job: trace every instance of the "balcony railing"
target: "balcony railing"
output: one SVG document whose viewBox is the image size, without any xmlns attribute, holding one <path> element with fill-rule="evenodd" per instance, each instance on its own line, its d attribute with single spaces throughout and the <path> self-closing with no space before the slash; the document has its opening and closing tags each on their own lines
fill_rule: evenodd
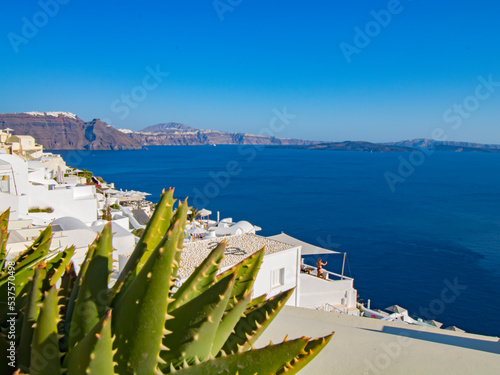
<svg viewBox="0 0 500 375">
<path fill-rule="evenodd" d="M 336 281 L 339 280 L 353 280 L 352 278 L 345 276 L 323 269 L 322 270 L 322 277 L 326 280 Z M 317 267 L 305 264 L 302 264 L 301 271 L 302 273 L 306 273 L 314 276 L 318 276 L 317 273 Z"/>
</svg>

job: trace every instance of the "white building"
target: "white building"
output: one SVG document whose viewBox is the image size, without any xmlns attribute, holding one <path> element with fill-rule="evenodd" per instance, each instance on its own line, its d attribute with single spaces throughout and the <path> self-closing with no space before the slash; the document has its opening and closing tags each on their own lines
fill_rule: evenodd
<svg viewBox="0 0 500 375">
<path fill-rule="evenodd" d="M 47 169 L 36 162 L 26 161 L 14 155 L 0 154 L 0 179 L 2 183 L 0 187 L 0 212 L 11 207 L 11 219 L 32 219 L 35 225 L 46 225 L 56 218 L 67 216 L 76 217 L 82 221 L 89 224 L 97 220 L 97 202 L 95 196 L 95 186 L 91 185 L 62 185 L 51 179 L 47 179 Z M 50 212 L 33 212 L 36 208 L 49 209 Z"/>
<path fill-rule="evenodd" d="M 357 293 L 353 286 L 353 279 L 329 272 L 325 279 L 306 273 L 302 260 L 302 255 L 307 255 L 314 251 L 321 251 L 321 255 L 329 251 L 308 244 L 286 235 L 279 235 L 288 242 L 277 240 L 271 237 L 266 238 L 258 235 L 246 233 L 244 234 L 213 238 L 196 241 L 185 244 L 181 257 L 179 272 L 180 281 L 186 280 L 195 269 L 222 240 L 227 241 L 226 251 L 221 266 L 221 272 L 245 259 L 264 247 L 265 253 L 261 267 L 256 279 L 252 294 L 252 298 L 266 294 L 270 297 L 289 289 L 295 288 L 294 292 L 288 301 L 287 305 L 347 313 L 351 315 L 360 315 L 356 305 Z M 122 270 L 130 256 L 130 254 L 119 254 L 119 269 Z M 290 243 L 293 239 L 294 243 Z"/>
</svg>

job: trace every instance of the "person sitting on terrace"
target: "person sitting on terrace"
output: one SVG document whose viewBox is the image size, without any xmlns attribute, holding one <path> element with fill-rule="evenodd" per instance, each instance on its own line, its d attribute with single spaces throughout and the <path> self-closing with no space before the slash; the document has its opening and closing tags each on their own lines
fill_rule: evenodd
<svg viewBox="0 0 500 375">
<path fill-rule="evenodd" d="M 323 263 L 321 258 L 319 258 L 317 262 L 317 275 L 318 277 L 322 277 L 323 272 L 322 267 L 328 264 L 326 263 L 328 262 Z"/>
</svg>

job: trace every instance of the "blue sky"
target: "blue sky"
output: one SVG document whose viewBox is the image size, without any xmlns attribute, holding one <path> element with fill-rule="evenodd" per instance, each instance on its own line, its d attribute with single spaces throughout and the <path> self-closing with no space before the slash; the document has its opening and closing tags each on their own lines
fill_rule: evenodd
<svg viewBox="0 0 500 375">
<path fill-rule="evenodd" d="M 145 0 L 138 2 L 79 0 L 42 0 L 5 3 L 0 18 L 0 112 L 48 111 L 57 110 L 73 112 L 86 121 L 96 118 L 106 119 L 115 127 L 137 130 L 156 123 L 174 121 L 205 129 L 257 133 L 269 127 L 276 109 L 296 115 L 276 136 L 332 141 L 352 140 L 389 141 L 413 138 L 431 138 L 434 129 L 441 128 L 448 139 L 500 144 L 499 119 L 500 83 L 500 4 L 494 1 L 449 1 L 436 3 L 429 0 L 353 1 L 348 2 L 232 0 L 188 1 Z M 476 89 L 482 83 L 478 76 L 495 83 Z M 160 77 L 149 77 L 151 70 L 160 70 Z M 352 52 L 347 58 L 341 47 Z"/>
</svg>

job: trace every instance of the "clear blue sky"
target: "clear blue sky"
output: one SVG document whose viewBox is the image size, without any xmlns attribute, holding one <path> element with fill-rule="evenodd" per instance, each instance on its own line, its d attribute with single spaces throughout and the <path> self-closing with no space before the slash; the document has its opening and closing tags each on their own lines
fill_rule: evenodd
<svg viewBox="0 0 500 375">
<path fill-rule="evenodd" d="M 59 9 L 43 10 L 38 1 L 9 1 L 2 5 L 0 20 L 0 112 L 48 111 L 57 110 L 75 112 L 82 120 L 106 119 L 115 127 L 137 130 L 159 122 L 177 121 L 203 129 L 257 133 L 270 125 L 275 108 L 297 115 L 277 136 L 337 141 L 348 140 L 388 141 L 431 136 L 434 128 L 442 128 L 449 139 L 500 143 L 500 87 L 479 90 L 481 99 L 477 99 L 478 76 L 500 82 L 500 4 L 496 1 L 459 1 L 401 0 L 398 6 L 389 1 L 300 1 L 222 0 L 214 2 L 153 0 L 131 1 L 60 0 Z M 147 80 L 149 91 L 142 86 L 148 67 L 170 73 L 154 88 L 153 80 Z M 371 11 L 394 10 L 385 26 L 378 26 Z M 368 45 L 355 44 L 356 27 L 365 31 L 367 27 L 372 36 Z M 341 42 L 358 48 L 348 62 L 341 48 Z M 137 100 L 125 105 L 121 96 L 133 92 Z M 469 109 L 459 114 L 452 107 L 465 101 Z M 35 23 L 35 30 L 25 25 L 27 21 Z M 57 0 L 41 0 L 49 4 Z"/>
</svg>

